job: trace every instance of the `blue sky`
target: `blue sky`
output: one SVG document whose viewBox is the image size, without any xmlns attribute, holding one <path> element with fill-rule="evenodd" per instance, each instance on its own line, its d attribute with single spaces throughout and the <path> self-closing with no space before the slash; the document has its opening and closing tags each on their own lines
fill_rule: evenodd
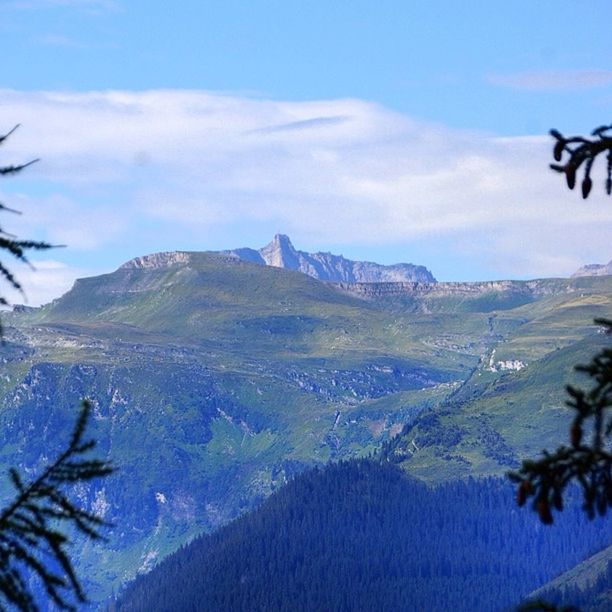
<svg viewBox="0 0 612 612">
<path fill-rule="evenodd" d="M 299 249 L 332 251 L 386 263 L 410 261 L 428 266 L 438 278 L 448 280 L 565 275 L 582 263 L 611 259 L 612 202 L 598 189 L 585 204 L 548 171 L 550 127 L 580 134 L 612 119 L 612 37 L 608 36 L 612 5 L 608 2 L 450 2 L 184 1 L 177 3 L 129 0 L 1 0 L 0 25 L 4 52 L 0 60 L 0 115 L 7 130 L 18 120 L 24 125 L 0 151 L 0 163 L 38 155 L 44 160 L 26 174 L 0 184 L 3 200 L 21 206 L 25 214 L 11 226 L 26 236 L 43 236 L 70 247 L 45 254 L 30 282 L 29 300 L 35 304 L 65 290 L 75 276 L 111 270 L 127 258 L 158 250 L 262 246 L 277 230 L 290 234 Z"/>
</svg>

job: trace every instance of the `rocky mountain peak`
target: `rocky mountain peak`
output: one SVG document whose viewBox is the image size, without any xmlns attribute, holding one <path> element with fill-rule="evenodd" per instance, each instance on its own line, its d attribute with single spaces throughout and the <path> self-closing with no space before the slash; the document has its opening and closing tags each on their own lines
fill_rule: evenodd
<svg viewBox="0 0 612 612">
<path fill-rule="evenodd" d="M 267 245 L 259 249 L 245 248 L 216 252 L 219 255 L 253 263 L 296 271 L 303 273 L 320 280 L 337 283 L 424 283 L 431 284 L 437 282 L 429 270 L 423 266 L 406 263 L 386 265 L 365 261 L 355 261 L 327 252 L 310 253 L 295 249 L 289 237 L 278 232 Z M 189 264 L 193 253 L 177 251 L 157 253 L 135 258 L 122 265 L 120 269 L 156 269 L 179 265 Z"/>
<path fill-rule="evenodd" d="M 582 267 L 575 272 L 571 277 L 574 278 L 588 276 L 601 276 L 612 275 L 612 260 L 606 264 L 588 264 Z"/>
<path fill-rule="evenodd" d="M 298 271 L 318 279 L 331 282 L 361 283 L 380 282 L 411 282 L 434 283 L 437 281 L 426 267 L 407 263 L 402 263 L 390 265 L 383 265 L 372 262 L 354 261 L 340 255 L 324 252 L 311 253 L 296 250 L 288 235 L 277 233 L 269 244 L 258 250 L 247 248 L 241 248 L 223 252 L 224 254 L 254 263 Z"/>
<path fill-rule="evenodd" d="M 295 249 L 289 237 L 283 234 L 276 234 L 270 243 L 258 251 L 267 265 L 295 270 L 299 268 L 299 260 L 298 253 Z"/>
<path fill-rule="evenodd" d="M 269 245 L 267 246 L 271 246 L 273 245 L 280 249 L 284 249 L 295 252 L 295 249 L 289 237 L 285 234 L 276 233 Z"/>
</svg>

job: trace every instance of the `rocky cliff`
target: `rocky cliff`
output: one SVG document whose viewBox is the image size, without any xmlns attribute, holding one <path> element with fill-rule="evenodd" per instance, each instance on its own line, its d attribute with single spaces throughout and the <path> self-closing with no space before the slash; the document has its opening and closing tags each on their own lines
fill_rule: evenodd
<svg viewBox="0 0 612 612">
<path fill-rule="evenodd" d="M 572 276 L 572 278 L 582 277 L 587 276 L 601 276 L 612 275 L 612 259 L 606 264 L 589 264 L 582 267 L 575 272 Z"/>
<path fill-rule="evenodd" d="M 383 265 L 371 262 L 355 261 L 347 259 L 342 256 L 323 252 L 309 253 L 295 249 L 288 236 L 278 233 L 269 244 L 258 250 L 247 248 L 243 248 L 222 252 L 224 254 L 238 258 L 245 261 L 292 270 L 298 271 L 320 280 L 334 282 L 357 283 L 388 282 L 408 282 L 435 283 L 436 280 L 429 270 L 423 266 L 406 263 L 401 263 L 390 265 Z"/>
</svg>

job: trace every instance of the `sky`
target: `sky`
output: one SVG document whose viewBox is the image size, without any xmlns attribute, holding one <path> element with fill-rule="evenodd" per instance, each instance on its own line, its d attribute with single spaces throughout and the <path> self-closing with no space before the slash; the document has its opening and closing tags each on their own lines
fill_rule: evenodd
<svg viewBox="0 0 612 612">
<path fill-rule="evenodd" d="M 604 263 L 612 259 L 612 200 L 603 193 L 604 167 L 594 166 L 595 187 L 587 202 L 566 188 L 562 178 L 549 170 L 552 140 L 546 133 L 553 127 L 567 134 L 584 134 L 612 119 L 612 38 L 609 33 L 612 3 L 605 1 L 365 1 L 185 0 L 172 4 L 155 0 L 0 0 L 0 132 L 22 125 L 0 148 L 0 165 L 42 159 L 20 174 L 0 181 L 0 200 L 23 214 L 3 213 L 1 228 L 22 238 L 43 239 L 66 246 L 32 256 L 35 269 L 16 267 L 29 304 L 36 305 L 62 295 L 77 277 L 110 272 L 132 257 L 165 250 L 210 250 L 264 246 L 276 232 L 289 234 L 298 250 L 331 252 L 382 263 L 410 262 L 427 266 L 440 281 L 567 276 L 585 263 Z"/>
</svg>

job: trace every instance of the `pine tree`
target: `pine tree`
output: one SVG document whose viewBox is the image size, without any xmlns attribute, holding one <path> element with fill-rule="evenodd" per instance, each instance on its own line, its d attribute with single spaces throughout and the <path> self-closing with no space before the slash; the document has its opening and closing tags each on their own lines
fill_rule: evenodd
<svg viewBox="0 0 612 612">
<path fill-rule="evenodd" d="M 33 576 L 41 582 L 47 594 L 60 609 L 75 610 L 71 597 L 79 602 L 85 602 L 86 598 L 66 548 L 70 541 L 64 530 L 70 527 L 93 539 L 101 539 L 100 528 L 107 524 L 96 515 L 79 507 L 64 492 L 65 487 L 110 474 L 114 470 L 108 462 L 85 457 L 95 447 L 95 440 L 84 440 L 85 431 L 91 410 L 90 403 L 84 400 L 67 448 L 32 481 L 25 485 L 15 468 L 10 469 L 10 478 L 16 490 L 16 497 L 0 514 L 0 596 L 23 611 L 37 610 L 37 606 L 25 576 Z M 55 561 L 50 568 L 49 558 Z"/>
<path fill-rule="evenodd" d="M 562 445 L 555 452 L 543 451 L 543 456 L 538 460 L 524 460 L 519 471 L 509 473 L 509 478 L 518 484 L 517 502 L 521 507 L 532 496 L 534 508 L 543 524 L 553 524 L 553 510 L 562 511 L 564 506 L 564 492 L 570 483 L 577 482 L 582 489 L 583 499 L 583 509 L 589 518 L 593 519 L 597 514 L 603 516 L 612 505 L 612 415 L 612 347 L 606 347 L 592 358 L 589 364 L 576 366 L 577 371 L 588 374 L 593 380 L 592 388 L 585 390 L 570 385 L 566 387 L 569 398 L 566 404 L 575 412 L 569 431 L 569 445 Z M 595 160 L 601 153 L 606 153 L 606 173 L 605 190 L 608 195 L 612 195 L 612 125 L 603 125 L 592 131 L 590 139 L 580 136 L 567 138 L 553 128 L 550 133 L 555 140 L 553 155 L 555 162 L 560 162 L 567 153 L 567 161 L 563 166 L 558 163 L 549 164 L 552 170 L 565 174 L 568 188 L 573 189 L 576 182 L 576 175 L 581 166 L 585 163 L 581 189 L 583 199 L 588 198 L 592 188 L 591 170 Z M 544 612 L 573 612 L 578 609 L 573 606 L 557 606 L 546 601 L 540 600 L 526 603 L 520 610 L 540 610 Z M 595 323 L 601 325 L 608 335 L 612 335 L 612 320 L 596 319 Z M 585 441 L 585 426 L 591 429 L 590 437 Z"/>
</svg>

